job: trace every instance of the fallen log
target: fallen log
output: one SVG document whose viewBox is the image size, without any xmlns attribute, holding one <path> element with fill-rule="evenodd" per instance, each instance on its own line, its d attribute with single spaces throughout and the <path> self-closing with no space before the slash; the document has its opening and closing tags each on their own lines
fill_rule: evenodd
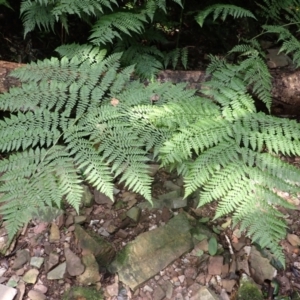
<svg viewBox="0 0 300 300">
<path fill-rule="evenodd" d="M 273 115 L 290 117 L 293 116 L 300 116 L 300 71 L 280 68 L 280 69 L 271 69 L 272 81 L 272 105 L 271 112 Z M 192 88 L 200 89 L 205 81 L 209 78 L 204 71 L 180 71 L 166 70 L 160 72 L 158 75 L 158 79 L 163 82 L 170 81 L 174 83 L 185 82 Z M 0 61 L 0 93 L 8 91 L 10 87 L 16 86 L 20 84 L 17 79 L 13 78 L 10 74 L 11 71 L 25 65 L 22 64 L 4 61 Z"/>
</svg>

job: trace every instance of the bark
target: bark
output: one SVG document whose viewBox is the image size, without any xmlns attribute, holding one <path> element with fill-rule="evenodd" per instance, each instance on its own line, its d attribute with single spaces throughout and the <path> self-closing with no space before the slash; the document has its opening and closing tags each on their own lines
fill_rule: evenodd
<svg viewBox="0 0 300 300">
<path fill-rule="evenodd" d="M 271 113 L 278 116 L 300 116 L 300 71 L 296 70 L 285 69 L 272 69 L 271 71 L 273 88 L 272 89 L 272 95 L 273 99 Z M 208 78 L 204 71 L 177 71 L 167 70 L 159 72 L 158 78 L 161 82 L 170 81 L 174 83 L 187 82 L 190 88 L 194 88 L 201 89 L 202 85 Z M 4 61 L 0 61 L 0 93 L 6 92 L 9 88 L 20 84 L 16 79 L 10 76 L 10 71 L 25 65 L 21 64 Z"/>
</svg>

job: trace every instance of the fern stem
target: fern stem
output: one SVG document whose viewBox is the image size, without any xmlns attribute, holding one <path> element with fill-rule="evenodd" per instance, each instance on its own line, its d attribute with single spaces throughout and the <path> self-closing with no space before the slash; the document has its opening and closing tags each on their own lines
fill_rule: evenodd
<svg viewBox="0 0 300 300">
<path fill-rule="evenodd" d="M 300 24 L 300 22 L 291 22 L 293 23 L 290 23 L 286 24 L 280 26 L 282 27 L 288 27 L 288 26 Z M 268 32 L 265 30 L 263 32 L 257 35 L 250 39 L 253 40 L 254 40 L 263 35 Z"/>
<path fill-rule="evenodd" d="M 183 4 L 181 9 L 180 18 L 179 33 L 177 37 L 176 44 L 176 48 L 180 47 L 179 46 L 179 43 L 181 32 L 183 21 L 183 13 L 185 5 L 185 0 L 183 0 Z"/>
</svg>

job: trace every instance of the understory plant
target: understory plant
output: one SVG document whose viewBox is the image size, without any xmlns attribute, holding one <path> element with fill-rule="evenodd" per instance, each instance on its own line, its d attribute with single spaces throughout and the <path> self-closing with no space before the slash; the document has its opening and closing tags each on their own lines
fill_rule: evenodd
<svg viewBox="0 0 300 300">
<path fill-rule="evenodd" d="M 46 206 L 60 206 L 63 198 L 78 210 L 83 190 L 81 184 L 83 179 L 108 196 L 113 200 L 113 183 L 117 178 L 133 191 L 139 193 L 151 202 L 151 187 L 152 179 L 149 174 L 149 152 L 153 153 L 162 166 L 174 168 L 185 178 L 185 197 L 200 189 L 199 206 L 218 199 L 216 218 L 232 213 L 235 223 L 240 222 L 242 230 L 246 229 L 250 236 L 263 247 L 267 246 L 283 262 L 283 257 L 278 241 L 284 236 L 286 227 L 282 214 L 277 210 L 277 206 L 293 207 L 276 193 L 276 189 L 290 193 L 297 192 L 300 175 L 299 169 L 281 160 L 280 155 L 300 155 L 300 126 L 296 121 L 277 118 L 257 111 L 245 79 L 256 70 L 256 79 L 249 83 L 267 104 L 269 81 L 262 78 L 267 71 L 259 56 L 251 56 L 245 65 L 231 65 L 214 57 L 208 70 L 213 75 L 202 96 L 196 95 L 194 90 L 185 89 L 185 84 L 158 83 L 154 82 L 146 85 L 142 82 L 130 80 L 134 67 L 119 69 L 121 53 L 105 57 L 105 51 L 93 46 L 84 45 L 78 46 L 73 45 L 73 55 L 68 47 L 69 56 L 34 63 L 14 71 L 13 75 L 22 82 L 22 86 L 11 88 L 9 92 L 0 96 L 0 109 L 7 112 L 7 116 L 0 121 L 0 151 L 6 155 L 0 162 L 0 170 L 3 174 L 0 178 L 1 210 L 10 239 L 36 210 Z M 59 50 L 62 54 L 66 49 L 62 46 Z"/>
<path fill-rule="evenodd" d="M 0 121 L 0 150 L 3 155 L 0 165 L 0 183 L 1 203 L 0 212 L 3 216 L 10 239 L 16 234 L 19 228 L 43 207 L 61 206 L 62 201 L 66 201 L 78 211 L 83 189 L 81 184 L 84 180 L 113 200 L 113 185 L 116 180 L 123 182 L 129 189 L 140 194 L 151 203 L 152 178 L 149 174 L 149 152 L 165 167 L 175 169 L 184 178 L 185 198 L 197 191 L 199 195 L 199 206 L 214 201 L 218 203 L 215 218 L 231 214 L 235 224 L 239 224 L 260 246 L 269 248 L 283 265 L 285 259 L 278 242 L 285 236 L 286 226 L 280 207 L 294 208 L 280 196 L 280 191 L 296 194 L 299 190 L 300 169 L 283 161 L 282 156 L 300 155 L 300 126 L 296 121 L 279 118 L 257 111 L 254 99 L 258 99 L 266 105 L 266 110 L 270 112 L 271 100 L 271 77 L 258 38 L 248 40 L 244 40 L 229 52 L 238 55 L 237 64 L 230 63 L 224 59 L 211 56 L 211 62 L 207 70 L 210 78 L 200 92 L 186 88 L 185 84 L 160 83 L 155 80 L 148 84 L 131 77 L 138 66 L 121 67 L 124 52 L 107 55 L 106 50 L 91 44 L 80 45 L 76 44 L 60 46 L 57 50 L 62 57 L 37 62 L 16 70 L 11 74 L 21 81 L 21 85 L 0 96 L 0 110 L 6 112 Z M 287 27 L 276 25 L 263 25 L 263 33 L 277 35 L 283 52 L 293 55 L 295 66 L 300 64 L 300 44 Z M 196 16 L 200 26 L 212 12 L 215 18 L 229 16 L 254 18 L 251 14 L 234 6 L 219 5 L 211 7 Z M 29 4 L 42 1 L 23 1 Z M 81 8 L 79 1 L 73 1 Z"/>
</svg>

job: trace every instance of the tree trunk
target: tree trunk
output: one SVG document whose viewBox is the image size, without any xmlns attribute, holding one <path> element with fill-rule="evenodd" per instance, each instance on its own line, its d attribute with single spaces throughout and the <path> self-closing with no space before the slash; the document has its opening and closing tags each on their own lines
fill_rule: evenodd
<svg viewBox="0 0 300 300">
<path fill-rule="evenodd" d="M 290 117 L 295 116 L 300 116 L 300 71 L 294 71 L 283 69 L 272 69 L 271 71 L 273 88 L 272 89 L 272 105 L 271 112 L 273 115 Z M 187 82 L 190 88 L 194 88 L 201 89 L 202 84 L 209 78 L 205 73 L 205 71 L 179 71 L 165 70 L 158 73 L 158 78 L 161 82 L 170 81 L 174 83 Z M 11 71 L 25 65 L 23 64 L 15 63 L 4 61 L 0 61 L 0 93 L 6 92 L 10 87 L 20 85 L 20 83 L 14 78 L 9 75 Z"/>
</svg>

